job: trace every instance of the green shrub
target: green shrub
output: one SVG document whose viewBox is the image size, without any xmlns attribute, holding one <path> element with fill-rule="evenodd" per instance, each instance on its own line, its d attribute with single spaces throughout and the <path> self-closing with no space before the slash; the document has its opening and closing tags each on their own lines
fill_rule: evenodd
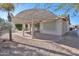
<svg viewBox="0 0 79 59">
<path fill-rule="evenodd" d="M 22 24 L 15 24 L 15 25 L 18 30 L 22 30 Z"/>
<path fill-rule="evenodd" d="M 21 31 L 23 26 L 22 24 L 15 24 L 16 28 Z M 28 25 L 26 23 L 25 26 L 25 30 L 27 30 Z"/>
</svg>

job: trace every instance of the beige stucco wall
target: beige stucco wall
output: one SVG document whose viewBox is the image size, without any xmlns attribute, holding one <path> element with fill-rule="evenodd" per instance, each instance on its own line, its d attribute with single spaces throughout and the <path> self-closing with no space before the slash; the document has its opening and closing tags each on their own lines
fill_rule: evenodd
<svg viewBox="0 0 79 59">
<path fill-rule="evenodd" d="M 62 21 L 63 20 L 59 19 L 58 20 L 46 22 L 40 23 L 40 32 L 42 33 L 49 34 L 58 35 L 62 35 Z"/>
<path fill-rule="evenodd" d="M 69 30 L 69 22 L 68 21 L 66 22 L 67 21 L 63 21 L 63 28 L 62 26 L 63 29 L 62 30 L 63 34 L 67 33 Z"/>
<path fill-rule="evenodd" d="M 69 22 L 67 21 L 65 22 L 64 20 L 60 19 L 59 19 L 55 21 L 52 21 L 40 23 L 40 32 L 42 33 L 55 35 L 60 35 L 60 36 L 65 34 L 65 33 L 69 31 Z"/>
<path fill-rule="evenodd" d="M 59 21 L 58 19 L 56 25 L 57 23 L 57 33 L 58 35 L 62 35 L 63 34 L 62 29 L 63 20 L 59 19 Z"/>
</svg>

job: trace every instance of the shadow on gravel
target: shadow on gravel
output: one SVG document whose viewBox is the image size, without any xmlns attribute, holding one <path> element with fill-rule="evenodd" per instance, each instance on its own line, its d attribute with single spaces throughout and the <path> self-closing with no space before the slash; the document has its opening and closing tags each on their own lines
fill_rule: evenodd
<svg viewBox="0 0 79 59">
<path fill-rule="evenodd" d="M 0 43 L 0 56 L 45 56 L 46 54 L 39 52 L 39 49 L 38 51 L 34 49 L 27 47 L 26 45 L 26 48 L 24 44 L 23 46 L 23 44 L 12 41 L 7 40 L 4 42 Z"/>
<path fill-rule="evenodd" d="M 60 52 L 59 52 L 52 50 L 47 49 L 40 47 L 35 46 L 22 43 L 21 43 L 14 41 L 14 42 L 24 45 L 36 48 L 41 49 L 47 51 L 51 53 L 62 55 L 67 56 L 71 56 L 71 55 Z"/>
</svg>

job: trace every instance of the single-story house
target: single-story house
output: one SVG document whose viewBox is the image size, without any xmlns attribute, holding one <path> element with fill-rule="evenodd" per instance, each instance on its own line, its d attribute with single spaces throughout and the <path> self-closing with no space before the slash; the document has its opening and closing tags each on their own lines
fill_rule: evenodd
<svg viewBox="0 0 79 59">
<path fill-rule="evenodd" d="M 34 30 L 34 25 L 32 24 L 37 24 L 38 22 L 40 26 L 39 27 L 39 32 L 41 33 L 55 35 L 60 35 L 60 36 L 64 34 L 69 31 L 69 23 L 70 23 L 69 19 L 70 21 L 69 16 L 63 16 L 63 17 L 55 15 L 55 14 L 47 10 L 43 9 L 28 9 L 30 10 L 25 10 L 17 14 L 16 16 L 12 17 L 12 22 L 16 24 L 24 24 L 22 25 L 27 24 L 28 24 L 28 28 L 31 28 L 32 34 L 33 32 L 35 29 Z M 23 29 L 25 27 L 24 25 Z M 30 25 L 31 23 L 31 27 Z"/>
</svg>

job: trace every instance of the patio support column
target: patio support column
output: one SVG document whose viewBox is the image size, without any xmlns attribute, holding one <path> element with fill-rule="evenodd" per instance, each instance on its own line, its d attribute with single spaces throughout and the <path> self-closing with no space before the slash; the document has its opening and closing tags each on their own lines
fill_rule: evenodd
<svg viewBox="0 0 79 59">
<path fill-rule="evenodd" d="M 31 37 L 33 40 L 34 36 L 34 22 L 32 18 L 32 22 L 31 25 L 32 23 L 31 28 L 32 28 L 31 33 Z"/>
<path fill-rule="evenodd" d="M 31 32 L 31 23 L 30 25 L 30 34 Z"/>
<path fill-rule="evenodd" d="M 31 26 L 32 25 L 28 24 L 28 31 L 31 32 Z"/>
<path fill-rule="evenodd" d="M 25 24 L 23 24 L 23 29 L 22 27 L 23 32 L 23 36 L 24 36 L 25 26 Z"/>
</svg>

